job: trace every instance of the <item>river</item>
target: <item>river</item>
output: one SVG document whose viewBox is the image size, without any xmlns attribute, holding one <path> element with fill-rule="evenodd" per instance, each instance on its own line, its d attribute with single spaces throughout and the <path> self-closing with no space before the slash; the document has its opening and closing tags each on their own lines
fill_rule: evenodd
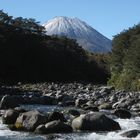
<svg viewBox="0 0 140 140">
<path fill-rule="evenodd" d="M 140 135 L 139 135 L 135 138 L 127 138 L 120 136 L 120 134 L 126 131 L 135 129 L 140 130 L 140 117 L 133 117 L 130 119 L 115 119 L 115 121 L 119 122 L 120 125 L 122 130 L 121 131 L 102 133 L 85 133 L 81 132 L 68 134 L 56 134 L 56 138 L 53 138 L 53 140 L 140 140 Z M 2 124 L 2 121 L 0 117 L 0 140 L 47 140 L 52 139 L 53 134 L 52 136 L 51 134 L 49 139 L 48 136 L 44 135 L 36 135 L 31 133 L 19 132 L 9 130 L 6 125 Z M 63 108 L 55 106 L 51 106 L 37 105 L 25 105 L 27 106 L 22 106 L 23 108 L 30 109 L 35 109 L 46 112 L 46 111 L 59 110 L 63 109 Z"/>
</svg>

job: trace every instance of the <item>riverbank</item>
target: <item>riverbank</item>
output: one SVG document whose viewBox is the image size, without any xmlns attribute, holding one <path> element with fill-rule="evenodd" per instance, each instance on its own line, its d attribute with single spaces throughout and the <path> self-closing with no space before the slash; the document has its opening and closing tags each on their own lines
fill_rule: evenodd
<svg viewBox="0 0 140 140">
<path fill-rule="evenodd" d="M 140 115 L 140 92 L 134 92 L 116 91 L 113 87 L 103 86 L 96 86 L 90 83 L 43 83 L 41 84 L 27 84 L 23 85 L 19 84 L 14 86 L 5 86 L 1 87 L 1 98 L 0 107 L 5 110 L 2 114 L 3 123 L 9 124 L 9 119 L 12 126 L 12 128 L 10 124 L 10 129 L 18 131 L 29 132 L 34 132 L 37 134 L 44 134 L 48 135 L 50 133 L 68 133 L 73 135 L 80 130 L 82 133 L 77 135 L 81 135 L 87 131 L 90 131 L 87 133 L 94 133 L 100 135 L 99 131 L 103 133 L 112 134 L 110 131 L 114 132 L 121 137 L 122 132 L 130 131 L 129 133 L 133 134 L 133 137 L 137 138 L 139 135 L 140 126 L 139 121 L 136 121 L 137 128 L 131 132 L 132 129 L 123 128 L 120 122 L 121 120 L 126 121 L 129 125 L 129 121 L 134 121 L 139 119 Z M 46 108 L 52 108 L 54 105 L 57 109 L 53 110 L 49 110 Z M 124 134 L 124 137 L 129 137 L 128 134 Z M 40 106 L 43 106 L 42 110 L 39 110 Z M 12 121 L 8 117 L 12 117 Z M 43 121 L 38 120 L 39 117 Z M 135 132 L 138 135 L 134 135 Z M 12 107 L 13 109 L 8 110 Z"/>
<path fill-rule="evenodd" d="M 52 105 L 56 104 L 64 106 L 71 106 L 86 107 L 96 107 L 99 109 L 113 109 L 122 108 L 127 109 L 133 112 L 136 112 L 138 116 L 140 113 L 140 92 L 130 92 L 119 90 L 115 90 L 114 87 L 93 85 L 92 83 L 78 83 L 74 82 L 76 83 L 48 83 L 28 84 L 20 84 L 12 86 L 2 86 L 0 90 L 1 99 L 5 94 L 13 95 L 17 95 L 23 97 L 21 103 L 19 104 L 24 104 L 24 102 L 30 104 L 48 104 Z M 46 99 L 48 101 L 45 101 L 45 97 Z"/>
</svg>

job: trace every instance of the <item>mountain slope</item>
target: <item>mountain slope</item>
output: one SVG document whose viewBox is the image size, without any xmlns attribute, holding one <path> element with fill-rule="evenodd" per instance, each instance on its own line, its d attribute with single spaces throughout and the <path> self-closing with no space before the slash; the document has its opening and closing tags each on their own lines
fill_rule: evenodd
<svg viewBox="0 0 140 140">
<path fill-rule="evenodd" d="M 111 40 L 110 40 L 101 34 L 86 23 L 77 18 L 72 18 L 64 17 L 60 16 L 62 17 L 56 17 L 43 24 L 46 30 L 48 35 L 55 35 L 66 36 L 73 39 L 76 39 L 79 44 L 80 45 L 86 50 L 91 51 L 89 52 L 94 52 L 105 53 L 111 50 Z"/>
</svg>

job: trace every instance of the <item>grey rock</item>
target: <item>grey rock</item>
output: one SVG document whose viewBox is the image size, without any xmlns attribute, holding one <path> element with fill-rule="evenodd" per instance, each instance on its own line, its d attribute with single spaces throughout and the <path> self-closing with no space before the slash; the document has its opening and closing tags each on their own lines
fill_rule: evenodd
<svg viewBox="0 0 140 140">
<path fill-rule="evenodd" d="M 119 130 L 121 129 L 118 123 L 104 115 L 104 114 L 98 112 L 94 112 L 96 113 L 81 115 L 81 116 L 76 118 L 72 121 L 72 125 L 73 129 L 80 130 L 98 131 L 110 131 Z"/>
<path fill-rule="evenodd" d="M 90 111 L 99 112 L 99 111 L 98 107 L 94 106 L 86 106 L 82 109 Z"/>
<path fill-rule="evenodd" d="M 49 114 L 48 119 L 49 123 L 50 121 L 59 120 L 65 122 L 67 121 L 64 116 L 63 113 L 59 112 L 53 112 Z"/>
<path fill-rule="evenodd" d="M 80 98 L 75 101 L 75 106 L 79 107 L 87 102 L 88 101 L 84 99 L 80 99 Z"/>
<path fill-rule="evenodd" d="M 45 124 L 47 120 L 45 115 L 44 115 L 37 111 L 27 111 L 29 112 L 22 113 L 20 114 L 15 123 L 15 125 L 18 131 L 19 130 L 30 131 L 34 131 L 36 128 L 37 127 L 42 124 Z"/>
<path fill-rule="evenodd" d="M 38 101 L 39 101 L 40 104 L 49 105 L 55 105 L 59 102 L 56 100 L 57 99 L 51 96 L 41 96 Z"/>
<path fill-rule="evenodd" d="M 73 131 L 71 126 L 60 121 L 55 121 L 57 120 L 53 121 L 50 122 L 45 125 L 40 125 L 36 128 L 35 133 L 39 134 L 43 134 L 56 133 L 69 133 Z"/>
<path fill-rule="evenodd" d="M 77 110 L 71 109 L 67 112 L 70 114 L 74 116 L 78 116 L 76 117 L 80 116 L 80 112 Z"/>
<path fill-rule="evenodd" d="M 35 129 L 35 133 L 38 134 L 45 134 L 46 133 L 46 129 L 45 125 L 40 125 Z"/>
<path fill-rule="evenodd" d="M 19 106 L 19 98 L 18 100 L 17 96 L 12 96 L 7 95 L 3 96 L 3 98 L 1 100 L 0 105 L 0 109 L 5 109 L 14 108 Z"/>
<path fill-rule="evenodd" d="M 131 114 L 128 110 L 122 109 L 117 109 L 113 111 L 113 114 L 120 118 L 124 119 L 128 119 L 126 118 L 130 119 L 131 118 Z"/>
<path fill-rule="evenodd" d="M 6 110 L 2 117 L 2 120 L 4 124 L 14 124 L 15 123 L 18 116 L 19 116 L 19 112 L 15 110 L 11 109 L 7 110 Z"/>
<path fill-rule="evenodd" d="M 121 136 L 130 138 L 134 138 L 138 136 L 140 134 L 140 130 L 131 130 L 126 132 L 125 132 L 121 134 Z"/>
<path fill-rule="evenodd" d="M 60 121 L 54 121 L 50 122 L 45 125 L 46 129 L 46 133 L 69 133 L 73 131 L 72 127 L 71 126 Z"/>
<path fill-rule="evenodd" d="M 98 108 L 100 109 L 104 109 L 109 110 L 107 109 L 112 109 L 112 107 L 110 103 L 105 103 L 101 104 Z"/>
</svg>

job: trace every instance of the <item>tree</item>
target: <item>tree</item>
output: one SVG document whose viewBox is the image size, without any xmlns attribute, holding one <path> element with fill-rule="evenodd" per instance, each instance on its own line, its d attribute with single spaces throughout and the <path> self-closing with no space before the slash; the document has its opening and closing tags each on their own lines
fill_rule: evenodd
<svg viewBox="0 0 140 140">
<path fill-rule="evenodd" d="M 140 24 L 139 24 L 122 32 L 118 35 L 114 37 L 113 42 L 113 46 L 110 64 L 111 76 L 111 78 L 108 83 L 115 86 L 117 88 L 125 89 L 130 90 L 139 90 L 140 88 L 140 48 Z"/>
</svg>

